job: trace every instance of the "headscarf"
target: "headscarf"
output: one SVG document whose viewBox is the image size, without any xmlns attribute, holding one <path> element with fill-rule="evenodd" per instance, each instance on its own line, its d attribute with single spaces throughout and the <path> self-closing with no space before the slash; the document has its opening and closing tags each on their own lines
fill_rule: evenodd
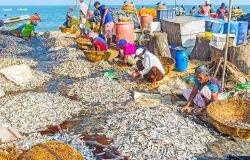
<svg viewBox="0 0 250 160">
<path fill-rule="evenodd" d="M 124 39 L 122 39 L 117 43 L 116 48 L 119 48 L 127 44 L 127 41 Z"/>
</svg>

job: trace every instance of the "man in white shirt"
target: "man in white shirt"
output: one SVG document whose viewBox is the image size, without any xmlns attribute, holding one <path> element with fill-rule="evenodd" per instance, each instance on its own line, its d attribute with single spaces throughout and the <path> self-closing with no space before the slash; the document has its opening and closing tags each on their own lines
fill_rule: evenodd
<svg viewBox="0 0 250 160">
<path fill-rule="evenodd" d="M 88 6 L 85 2 L 84 4 L 84 0 L 80 0 L 80 11 L 81 23 L 85 26 L 86 21 L 88 17 Z"/>
<path fill-rule="evenodd" d="M 144 79 L 154 84 L 155 85 L 157 80 L 158 81 L 159 81 L 163 79 L 165 75 L 165 72 L 163 67 L 159 59 L 154 55 L 148 51 L 141 48 L 140 48 L 136 50 L 136 55 L 140 60 L 137 61 L 137 66 L 138 70 L 131 74 L 132 77 L 143 76 Z"/>
</svg>

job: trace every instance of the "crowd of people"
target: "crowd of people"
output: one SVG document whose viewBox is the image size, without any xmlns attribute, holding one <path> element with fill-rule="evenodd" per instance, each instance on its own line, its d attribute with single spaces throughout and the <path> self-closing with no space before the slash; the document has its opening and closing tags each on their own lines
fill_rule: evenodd
<svg viewBox="0 0 250 160">
<path fill-rule="evenodd" d="M 229 12 L 225 3 L 222 3 L 218 9 L 216 10 L 214 10 L 214 8 L 211 3 L 210 0 L 206 0 L 204 5 L 194 6 L 189 10 L 189 13 L 187 13 L 186 8 L 185 9 L 184 5 L 179 6 L 177 5 L 175 9 L 176 9 L 176 11 L 177 15 L 181 16 L 188 15 L 193 16 L 197 14 L 198 15 L 203 15 L 208 16 L 214 18 L 222 19 L 225 20 L 228 16 Z M 232 12 L 233 14 L 235 10 L 240 10 L 240 7 L 232 7 Z"/>
</svg>

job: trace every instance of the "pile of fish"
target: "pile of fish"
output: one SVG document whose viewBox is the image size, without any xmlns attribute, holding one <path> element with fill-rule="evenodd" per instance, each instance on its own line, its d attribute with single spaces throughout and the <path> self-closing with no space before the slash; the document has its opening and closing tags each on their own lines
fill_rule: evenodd
<svg viewBox="0 0 250 160">
<path fill-rule="evenodd" d="M 32 66 L 38 65 L 37 64 L 37 62 L 27 59 L 15 58 L 0 58 L 0 63 L 1 61 L 0 65 L 0 69 L 12 66 L 13 65 L 18 65 L 25 64 L 31 67 Z"/>
<path fill-rule="evenodd" d="M 250 123 L 236 122 L 226 122 L 225 124 L 232 127 L 237 127 L 245 129 L 250 129 Z"/>
<path fill-rule="evenodd" d="M 105 61 L 104 60 L 94 63 L 93 64 L 93 69 L 99 71 L 107 70 L 112 69 L 112 65 L 110 65 L 108 61 Z"/>
<path fill-rule="evenodd" d="M 176 89 L 187 89 L 187 83 L 186 85 L 185 81 L 184 81 L 179 78 L 177 78 L 172 81 L 166 84 L 164 84 L 160 86 L 159 85 L 158 91 L 162 94 L 171 94 L 171 90 Z"/>
<path fill-rule="evenodd" d="M 90 78 L 80 82 L 76 83 L 73 84 L 68 94 L 70 96 L 77 96 L 77 98 L 84 102 L 92 103 L 96 103 L 103 104 L 115 102 L 118 103 L 123 102 L 130 99 L 130 96 L 119 83 L 111 79 L 103 77 L 98 77 L 96 78 Z"/>
<path fill-rule="evenodd" d="M 132 159 L 174 159 L 185 160 L 199 154 L 206 152 L 208 143 L 212 142 L 216 140 L 211 134 L 209 130 L 205 127 L 199 125 L 192 121 L 188 118 L 184 118 L 176 113 L 172 112 L 171 106 L 165 105 L 167 106 L 158 106 L 153 108 L 137 110 L 137 111 L 117 113 L 117 114 L 111 116 L 107 123 L 105 127 L 105 133 L 108 137 L 113 139 L 113 143 L 114 147 L 118 147 L 118 151 L 128 156 Z"/>
<path fill-rule="evenodd" d="M 75 44 L 73 37 L 74 39 L 74 37 L 70 35 L 66 34 L 62 34 L 57 32 L 51 32 L 49 33 L 43 33 L 47 35 L 44 35 L 40 36 L 43 40 L 42 46 L 43 44 L 43 46 L 52 47 L 68 47 Z"/>
<path fill-rule="evenodd" d="M 49 58 L 54 61 L 65 61 L 75 59 L 81 56 L 83 56 L 83 52 L 81 50 L 74 48 L 67 48 L 63 47 L 65 48 L 57 47 L 51 47 L 53 48 L 49 49 L 50 53 L 49 54 Z"/>
<path fill-rule="evenodd" d="M 47 93 L 32 93 L 28 92 L 26 93 L 20 94 L 13 96 L 9 96 L 4 98 L 0 100 L 0 124 L 6 124 L 15 127 L 19 131 L 23 133 L 28 133 L 35 132 L 39 129 L 46 127 L 48 125 L 57 125 L 61 123 L 68 118 L 72 118 L 72 115 L 77 114 L 84 107 L 80 103 L 72 101 L 64 97 L 58 95 Z"/>
<path fill-rule="evenodd" d="M 72 61 L 68 61 L 61 64 L 55 67 L 54 72 L 54 73 L 59 75 L 68 76 L 74 78 L 78 78 L 88 76 L 90 75 L 90 71 L 92 67 L 92 63 L 89 62 L 84 60 L 74 60 Z"/>
<path fill-rule="evenodd" d="M 61 134 L 56 134 L 52 136 L 48 136 L 42 135 L 38 133 L 33 133 L 25 137 L 24 137 L 21 139 L 13 142 L 14 145 L 22 149 L 28 150 L 32 148 L 34 146 L 40 143 L 42 143 L 50 141 L 57 141 L 62 142 L 68 144 L 80 152 L 84 157 L 84 159 L 89 160 L 93 160 L 94 158 L 93 154 L 89 148 L 85 145 L 81 139 L 80 141 L 80 136 L 76 135 L 77 136 L 72 136 L 65 133 Z M 5 148 L 6 148 L 11 145 L 9 144 L 2 144 L 0 147 Z"/>
<path fill-rule="evenodd" d="M 3 35 L 0 34 L 0 47 L 1 45 L 0 53 L 1 57 L 14 56 L 18 55 L 19 54 L 29 52 L 35 50 L 31 47 L 29 47 L 25 45 L 17 43 L 19 42 L 22 41 L 17 38 L 13 38 L 13 36 L 9 36 Z"/>
<path fill-rule="evenodd" d="M 9 93 L 13 93 L 23 91 L 32 90 L 37 88 L 38 87 L 42 86 L 50 80 L 52 76 L 48 74 L 42 73 L 44 72 L 37 71 L 33 70 L 35 71 L 32 71 L 32 75 L 36 78 L 25 85 L 27 86 L 21 86 L 17 85 L 13 82 L 7 79 L 2 75 L 0 73 L 0 88 L 5 92 Z"/>
</svg>

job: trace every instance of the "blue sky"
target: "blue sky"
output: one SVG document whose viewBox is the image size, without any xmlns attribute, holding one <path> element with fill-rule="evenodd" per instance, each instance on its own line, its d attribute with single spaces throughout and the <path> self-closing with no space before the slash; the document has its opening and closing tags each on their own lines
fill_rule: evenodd
<svg viewBox="0 0 250 160">
<path fill-rule="evenodd" d="M 65 4 L 66 5 L 71 4 L 75 4 L 75 0 L 0 0 L 0 5 L 48 5 L 46 4 L 53 5 L 61 5 Z M 203 4 L 205 0 L 177 0 L 179 4 L 185 4 L 183 5 L 194 4 Z M 108 5 L 113 4 L 120 4 L 124 1 L 122 0 L 98 0 L 102 3 L 104 3 Z M 155 0 L 136 0 L 136 4 L 145 4 L 151 5 L 149 4 L 154 4 L 159 1 Z M 236 5 L 250 5 L 250 0 L 233 0 L 233 4 Z M 223 2 L 227 2 L 230 0 L 211 0 L 212 4 L 219 4 Z M 161 1 L 166 1 L 168 5 L 174 4 L 174 0 L 163 0 Z M 86 0 L 88 1 L 90 0 Z M 96 0 L 92 0 L 94 1 Z"/>
</svg>

